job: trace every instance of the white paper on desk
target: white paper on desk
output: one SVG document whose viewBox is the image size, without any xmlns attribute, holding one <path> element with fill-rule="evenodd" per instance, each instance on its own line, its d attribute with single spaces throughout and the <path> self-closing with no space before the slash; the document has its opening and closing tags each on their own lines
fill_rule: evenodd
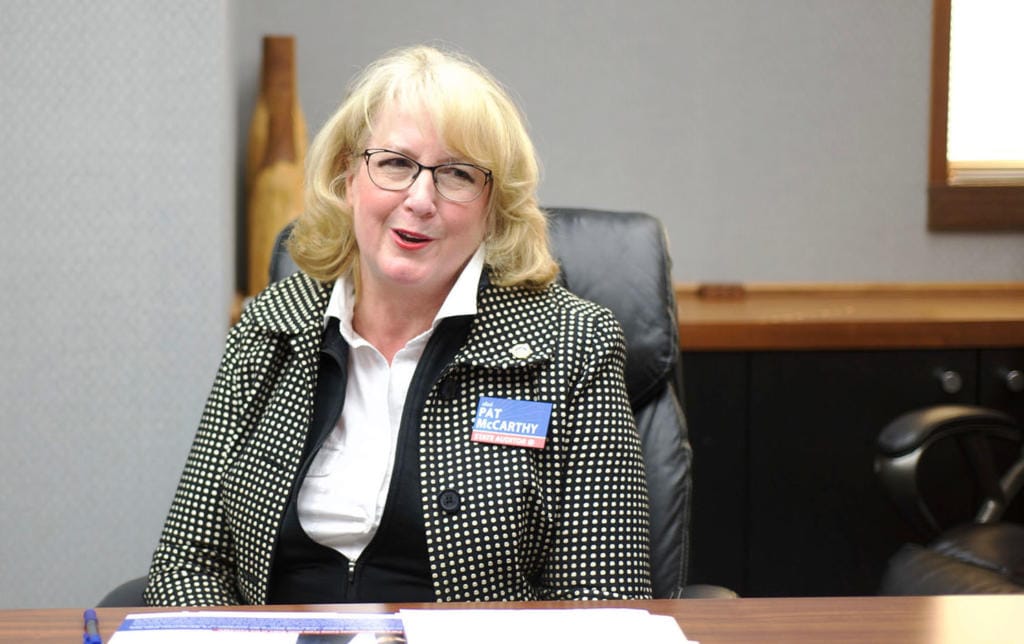
<svg viewBox="0 0 1024 644">
<path fill-rule="evenodd" d="M 128 614 L 108 644 L 179 644 L 185 640 L 189 644 L 225 644 L 242 643 L 267 644 L 333 644 L 342 640 L 347 644 L 378 644 L 377 634 L 401 632 L 401 622 L 397 615 L 366 613 L 223 611 L 182 611 L 170 612 Z"/>
<path fill-rule="evenodd" d="M 641 609 L 618 609 L 583 608 L 579 609 L 467 609 L 403 610 L 399 613 L 405 626 L 408 644 L 478 644 L 483 641 L 492 644 L 567 644 L 575 642 L 593 642 L 631 644 L 639 642 L 649 642 L 661 644 L 688 644 L 687 639 L 673 617 L 653 615 Z"/>
</svg>

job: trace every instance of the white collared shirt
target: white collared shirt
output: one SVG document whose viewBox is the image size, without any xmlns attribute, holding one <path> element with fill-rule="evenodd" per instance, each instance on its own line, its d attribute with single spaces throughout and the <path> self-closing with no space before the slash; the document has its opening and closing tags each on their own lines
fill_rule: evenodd
<svg viewBox="0 0 1024 644">
<path fill-rule="evenodd" d="M 380 524 L 390 485 L 400 424 L 408 390 L 417 365 L 429 339 L 441 320 L 450 317 L 477 314 L 477 288 L 484 264 L 484 250 L 482 245 L 463 269 L 434 319 L 431 328 L 412 339 L 396 353 L 390 366 L 379 351 L 355 332 L 352 326 L 354 291 L 351 279 L 346 276 L 335 282 L 325 315 L 325 324 L 340 323 L 340 333 L 349 345 L 348 376 L 342 415 L 311 463 L 298 495 L 298 515 L 301 526 L 314 541 L 336 550 L 354 562 L 370 542 Z"/>
</svg>

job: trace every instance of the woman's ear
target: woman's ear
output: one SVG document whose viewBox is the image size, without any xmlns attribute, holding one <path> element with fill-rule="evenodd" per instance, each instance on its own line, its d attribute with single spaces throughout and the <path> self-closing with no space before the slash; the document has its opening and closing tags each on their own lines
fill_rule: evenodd
<svg viewBox="0 0 1024 644">
<path fill-rule="evenodd" d="M 352 183 L 354 179 L 354 175 L 358 173 L 358 162 L 340 156 L 335 165 L 335 194 L 347 205 L 351 207 L 350 195 L 352 194 Z"/>
<path fill-rule="evenodd" d="M 486 222 L 484 238 L 484 243 L 489 243 L 498 235 L 498 220 L 499 214 L 496 206 L 493 200 L 493 195 L 489 194 L 488 197 L 489 201 L 486 212 Z"/>
<path fill-rule="evenodd" d="M 346 172 L 343 183 L 344 189 L 344 193 L 340 197 L 343 202 L 351 209 L 353 205 L 351 201 L 352 189 L 352 184 L 354 180 L 354 173 L 350 172 Z"/>
</svg>

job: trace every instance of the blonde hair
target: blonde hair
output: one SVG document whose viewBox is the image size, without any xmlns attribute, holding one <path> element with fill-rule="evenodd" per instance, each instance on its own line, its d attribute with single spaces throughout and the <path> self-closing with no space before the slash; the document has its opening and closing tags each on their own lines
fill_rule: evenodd
<svg viewBox="0 0 1024 644">
<path fill-rule="evenodd" d="M 309 151 L 305 189 L 305 208 L 294 227 L 288 248 L 299 267 L 313 278 L 329 283 L 358 266 L 358 248 L 353 231 L 353 214 L 345 199 L 347 173 L 357 170 L 360 156 L 371 135 L 376 118 L 384 107 L 400 101 L 423 106 L 444 144 L 463 159 L 492 170 L 492 185 L 486 213 L 485 262 L 490 267 L 494 284 L 541 288 L 552 282 L 559 271 L 548 246 L 547 218 L 537 204 L 536 192 L 539 170 L 534 149 L 520 114 L 510 97 L 484 67 L 466 57 L 424 45 L 395 51 L 367 67 L 351 86 L 349 95 L 316 136 Z"/>
</svg>

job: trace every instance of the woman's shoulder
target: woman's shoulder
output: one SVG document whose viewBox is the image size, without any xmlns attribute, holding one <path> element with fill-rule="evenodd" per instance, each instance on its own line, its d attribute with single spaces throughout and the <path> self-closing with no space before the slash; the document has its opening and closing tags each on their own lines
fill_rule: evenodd
<svg viewBox="0 0 1024 644">
<path fill-rule="evenodd" d="M 318 328 L 323 322 L 323 316 L 331 291 L 331 286 L 314 279 L 302 272 L 297 273 L 271 284 L 244 305 L 239 325 L 286 333 L 298 333 L 312 326 Z"/>
<path fill-rule="evenodd" d="M 540 289 L 492 286 L 487 300 L 487 305 L 483 307 L 502 317 L 513 316 L 527 317 L 539 325 L 544 320 L 559 319 L 621 334 L 620 325 L 611 311 L 607 307 L 574 294 L 561 284 L 556 282 Z"/>
</svg>

